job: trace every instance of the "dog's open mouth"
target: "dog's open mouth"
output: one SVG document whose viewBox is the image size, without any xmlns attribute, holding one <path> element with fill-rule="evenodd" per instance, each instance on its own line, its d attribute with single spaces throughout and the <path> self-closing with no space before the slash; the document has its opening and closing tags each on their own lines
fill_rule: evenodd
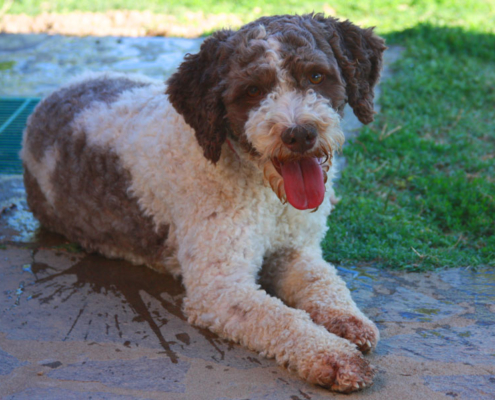
<svg viewBox="0 0 495 400">
<path fill-rule="evenodd" d="M 315 157 L 306 157 L 295 160 L 281 161 L 276 158 L 272 159 L 273 164 L 277 171 L 283 178 L 285 191 L 287 200 L 293 207 L 300 210 L 315 209 L 323 202 L 325 191 L 325 180 L 324 173 L 320 164 L 320 159 Z"/>
</svg>

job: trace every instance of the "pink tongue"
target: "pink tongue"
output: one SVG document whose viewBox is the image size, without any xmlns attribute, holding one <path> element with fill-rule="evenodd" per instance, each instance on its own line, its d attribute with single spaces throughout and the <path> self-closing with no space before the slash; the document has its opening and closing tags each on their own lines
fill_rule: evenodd
<svg viewBox="0 0 495 400">
<path fill-rule="evenodd" d="M 313 209 L 319 206 L 322 202 L 324 198 L 325 188 L 323 174 L 322 170 L 316 158 L 304 158 L 299 161 L 284 163 L 281 167 L 282 176 L 284 181 L 284 186 L 288 202 L 295 208 L 300 210 Z"/>
</svg>

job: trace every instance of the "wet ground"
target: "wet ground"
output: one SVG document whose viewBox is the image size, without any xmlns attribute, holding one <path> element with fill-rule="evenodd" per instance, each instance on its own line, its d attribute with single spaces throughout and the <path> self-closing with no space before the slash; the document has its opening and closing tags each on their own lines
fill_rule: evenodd
<svg viewBox="0 0 495 400">
<path fill-rule="evenodd" d="M 42 230 L 26 208 L 21 176 L 0 176 L 0 399 L 159 399 L 188 400 L 273 399 L 312 400 L 333 398 L 400 399 L 495 399 L 495 271 L 452 269 L 426 274 L 409 274 L 370 267 L 339 268 L 360 307 L 378 324 L 383 336 L 376 353 L 367 357 L 379 368 L 374 387 L 353 395 L 338 395 L 305 383 L 267 359 L 186 322 L 180 308 L 184 292 L 180 282 L 142 267 L 85 253 L 62 237 Z M 200 41 L 150 40 L 134 41 L 115 38 L 96 39 L 84 38 L 77 41 L 73 38 L 0 35 L 0 63 L 10 61 L 10 69 L 0 70 L 0 95 L 39 96 L 56 87 L 71 75 L 87 69 L 140 71 L 161 79 L 167 76 L 185 52 L 196 50 Z M 351 118 L 345 121 L 346 133 L 349 137 L 359 125 Z M 162 55 L 170 50 L 173 55 L 161 65 Z M 123 42 L 127 48 L 116 50 Z"/>
</svg>

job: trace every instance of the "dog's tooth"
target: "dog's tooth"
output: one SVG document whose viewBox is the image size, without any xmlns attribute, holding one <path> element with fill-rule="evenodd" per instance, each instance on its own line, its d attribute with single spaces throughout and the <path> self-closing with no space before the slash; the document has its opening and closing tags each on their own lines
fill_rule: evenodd
<svg viewBox="0 0 495 400">
<path fill-rule="evenodd" d="M 366 343 L 369 348 L 373 347 L 371 345 L 371 343 L 368 339 L 366 342 Z"/>
</svg>

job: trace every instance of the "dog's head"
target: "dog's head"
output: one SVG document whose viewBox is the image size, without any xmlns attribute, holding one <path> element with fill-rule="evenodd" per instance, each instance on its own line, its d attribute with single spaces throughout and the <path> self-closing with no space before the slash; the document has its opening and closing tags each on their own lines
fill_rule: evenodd
<svg viewBox="0 0 495 400">
<path fill-rule="evenodd" d="M 373 33 L 372 29 L 362 29 L 347 21 L 342 22 L 319 14 L 301 16 L 284 16 L 264 17 L 243 27 L 237 32 L 226 30 L 217 32 L 203 42 L 199 53 L 187 56 L 175 74 L 169 79 L 167 91 L 172 104 L 194 130 L 205 157 L 215 163 L 220 159 L 222 146 L 226 140 L 237 142 L 240 149 L 263 170 L 265 178 L 279 198 L 299 209 L 317 208 L 323 200 L 326 176 L 334 152 L 343 142 L 344 138 L 340 128 L 340 120 L 345 104 L 349 103 L 359 120 L 366 124 L 373 120 L 373 89 L 379 78 L 385 42 Z"/>
</svg>

